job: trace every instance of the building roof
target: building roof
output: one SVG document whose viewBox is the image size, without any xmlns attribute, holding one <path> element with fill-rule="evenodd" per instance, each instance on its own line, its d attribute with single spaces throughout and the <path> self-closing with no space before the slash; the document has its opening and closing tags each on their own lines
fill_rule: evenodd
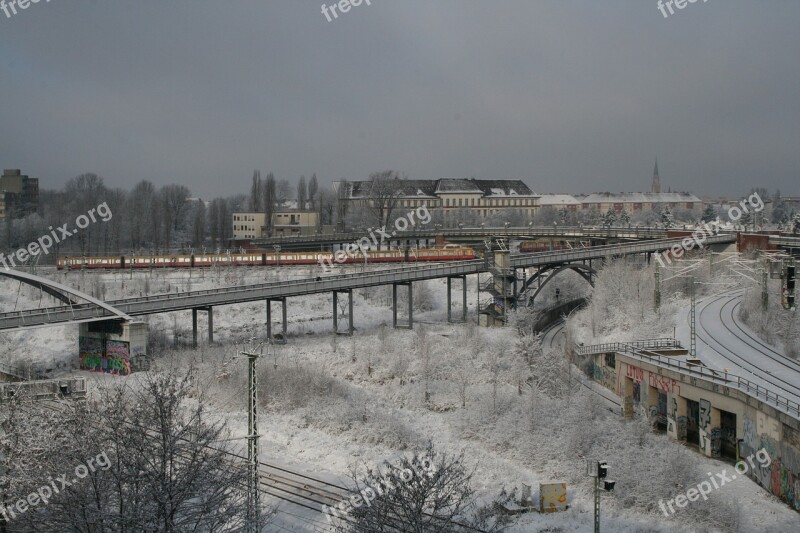
<svg viewBox="0 0 800 533">
<path fill-rule="evenodd" d="M 486 197 L 513 196 L 537 196 L 522 180 L 483 180 L 459 178 L 442 178 L 433 180 L 418 180 L 398 179 L 392 180 L 392 185 L 396 187 L 397 196 L 405 198 L 434 198 L 440 194 L 480 194 Z M 370 197 L 371 181 L 353 181 L 347 182 L 348 190 L 347 197 L 353 199 Z"/>
<path fill-rule="evenodd" d="M 581 202 L 573 196 L 564 194 L 544 194 L 540 196 L 540 206 L 544 207 L 547 206 L 558 206 L 581 205 Z"/>
<path fill-rule="evenodd" d="M 602 192 L 591 194 L 582 200 L 582 203 L 588 204 L 601 203 L 681 203 L 695 202 L 701 203 L 701 200 L 693 194 L 685 192 L 667 192 L 655 193 L 651 192 L 619 193 Z"/>
</svg>

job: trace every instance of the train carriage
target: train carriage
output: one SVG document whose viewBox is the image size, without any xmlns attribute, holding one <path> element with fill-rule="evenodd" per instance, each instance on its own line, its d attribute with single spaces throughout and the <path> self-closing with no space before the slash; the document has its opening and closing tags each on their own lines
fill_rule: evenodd
<svg viewBox="0 0 800 533">
<path fill-rule="evenodd" d="M 473 249 L 466 247 L 448 247 L 442 248 L 420 249 L 414 248 L 344 252 L 290 252 L 272 253 L 260 252 L 190 255 L 117 256 L 74 257 L 66 256 L 59 257 L 57 261 L 57 269 L 117 269 L 184 268 L 222 266 L 268 266 L 311 265 L 323 262 L 348 263 L 376 263 L 399 262 L 430 262 L 474 259 L 476 255 Z M 337 257 L 342 260 L 333 261 Z"/>
</svg>

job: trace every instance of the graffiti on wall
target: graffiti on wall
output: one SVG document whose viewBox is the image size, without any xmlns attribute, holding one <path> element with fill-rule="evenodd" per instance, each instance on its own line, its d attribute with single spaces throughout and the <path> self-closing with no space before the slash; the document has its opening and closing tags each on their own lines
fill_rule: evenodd
<svg viewBox="0 0 800 533">
<path fill-rule="evenodd" d="M 106 343 L 106 352 L 104 372 L 120 375 L 129 375 L 131 371 L 129 347 L 129 342 L 109 340 Z"/>
<path fill-rule="evenodd" d="M 602 383 L 605 387 L 617 392 L 617 374 L 616 369 L 612 367 L 604 366 L 602 369 Z"/>
<path fill-rule="evenodd" d="M 745 415 L 743 421 L 742 455 L 746 456 L 763 447 L 772 460 L 768 466 L 757 465 L 751 469 L 748 475 L 763 487 L 798 511 L 800 511 L 800 445 L 800 432 L 785 424 L 778 425 L 782 434 L 774 437 L 778 423 L 768 419 L 764 414 L 759 412 L 754 419 Z M 759 428 L 764 430 L 759 433 Z"/>
<path fill-rule="evenodd" d="M 688 418 L 685 416 L 679 416 L 676 421 L 677 433 L 677 440 L 686 440 L 687 438 Z"/>
<path fill-rule="evenodd" d="M 81 369 L 96 372 L 110 373 L 117 375 L 129 375 L 131 371 L 129 348 L 129 343 L 120 341 L 108 340 L 104 341 L 97 338 L 80 336 L 79 341 L 79 356 Z"/>
<path fill-rule="evenodd" d="M 674 394 L 679 394 L 679 387 L 675 380 L 669 379 L 649 371 L 649 385 L 665 393 Z"/>
<path fill-rule="evenodd" d="M 631 365 L 627 365 L 627 371 L 626 376 L 634 380 L 635 382 L 639 383 L 644 380 L 644 375 L 643 370 L 637 367 Z"/>
<path fill-rule="evenodd" d="M 667 394 L 658 394 L 658 423 L 663 426 L 667 425 Z"/>
<path fill-rule="evenodd" d="M 699 404 L 699 418 L 698 420 L 700 429 L 704 430 L 708 430 L 709 426 L 711 422 L 711 405 L 708 400 L 700 399 Z"/>
<path fill-rule="evenodd" d="M 711 405 L 709 401 L 704 399 L 700 399 L 699 404 L 698 424 L 700 447 L 708 454 L 712 457 L 720 457 L 721 453 L 721 432 L 719 427 L 711 428 Z"/>
<path fill-rule="evenodd" d="M 710 453 L 711 457 L 721 457 L 721 449 L 722 441 L 721 432 L 720 428 L 713 428 L 709 433 L 707 438 L 709 439 L 710 443 Z"/>
<path fill-rule="evenodd" d="M 81 369 L 92 371 L 101 371 L 103 350 L 102 345 L 102 341 L 99 339 L 81 336 L 79 339 L 79 356 Z"/>
</svg>

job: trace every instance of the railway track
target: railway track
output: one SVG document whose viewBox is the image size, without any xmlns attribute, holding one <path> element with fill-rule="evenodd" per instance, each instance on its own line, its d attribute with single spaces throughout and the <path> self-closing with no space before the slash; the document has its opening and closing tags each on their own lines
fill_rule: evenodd
<svg viewBox="0 0 800 533">
<path fill-rule="evenodd" d="M 766 349 L 763 342 L 741 329 L 741 324 L 736 322 L 735 317 L 736 302 L 740 304 L 742 289 L 709 298 L 697 305 L 701 306 L 697 311 L 697 339 L 733 366 L 747 372 L 785 394 L 790 396 L 793 401 L 800 401 L 800 388 L 794 383 L 800 383 L 800 365 L 790 360 L 772 348 Z M 766 370 L 750 358 L 739 353 L 724 340 L 710 331 L 703 322 L 711 317 L 723 326 L 727 334 L 741 342 L 760 354 L 766 360 L 774 362 L 785 376 L 796 375 L 794 380 L 786 379 L 774 371 Z M 713 306 L 724 299 L 728 299 L 714 313 Z M 737 329 L 729 327 L 732 322 Z"/>
<path fill-rule="evenodd" d="M 564 333 L 564 322 L 560 320 L 550 325 L 542 331 L 542 347 L 547 351 L 557 350 L 562 347 L 560 340 Z M 574 381 L 612 405 L 607 406 L 608 410 L 615 413 L 619 413 L 615 408 L 622 409 L 622 403 L 610 393 L 599 390 L 587 383 L 588 379 L 584 377 L 582 372 L 579 370 L 571 376 Z"/>
</svg>

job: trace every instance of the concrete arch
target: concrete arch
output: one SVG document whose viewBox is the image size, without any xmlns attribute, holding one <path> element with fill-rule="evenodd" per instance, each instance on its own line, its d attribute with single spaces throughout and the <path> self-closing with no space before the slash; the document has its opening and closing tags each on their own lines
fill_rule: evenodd
<svg viewBox="0 0 800 533">
<path fill-rule="evenodd" d="M 528 299 L 529 302 L 534 300 L 539 293 L 556 275 L 565 270 L 572 270 L 580 275 L 592 286 L 594 285 L 593 275 L 596 275 L 596 271 L 592 268 L 586 265 L 579 263 L 574 264 L 554 265 L 546 267 L 540 270 L 526 282 L 526 288 L 530 286 L 535 279 L 539 279 L 544 273 L 550 273 L 539 286 L 536 290 Z"/>
<path fill-rule="evenodd" d="M 130 316 L 102 301 L 75 289 L 48 279 L 11 269 L 0 269 L 0 275 L 11 278 L 35 287 L 65 303 L 71 306 L 79 303 L 71 297 L 88 302 L 108 311 L 117 317 L 124 320 L 129 321 L 133 320 Z"/>
</svg>

